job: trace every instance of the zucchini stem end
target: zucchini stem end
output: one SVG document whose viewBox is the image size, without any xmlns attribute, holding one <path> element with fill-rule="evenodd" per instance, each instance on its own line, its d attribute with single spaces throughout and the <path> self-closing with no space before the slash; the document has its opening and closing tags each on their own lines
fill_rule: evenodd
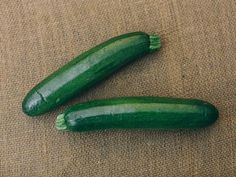
<svg viewBox="0 0 236 177">
<path fill-rule="evenodd" d="M 150 47 L 149 45 L 150 52 L 153 52 L 160 49 L 161 47 L 161 40 L 159 36 L 157 35 L 150 35 L 149 37 L 150 43 Z"/>
<path fill-rule="evenodd" d="M 56 129 L 66 131 L 67 129 L 66 122 L 65 124 L 64 114 L 59 114 L 56 119 Z"/>
</svg>

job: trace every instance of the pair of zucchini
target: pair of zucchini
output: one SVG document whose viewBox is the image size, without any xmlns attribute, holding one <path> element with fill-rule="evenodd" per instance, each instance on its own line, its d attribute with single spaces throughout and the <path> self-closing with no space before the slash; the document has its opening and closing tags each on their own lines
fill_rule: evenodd
<svg viewBox="0 0 236 177">
<path fill-rule="evenodd" d="M 97 100 L 76 105 L 68 109 L 57 117 L 56 128 L 60 130 L 83 131 L 112 128 L 200 128 L 211 124 L 218 118 L 218 110 L 212 105 L 203 101 L 197 100 L 154 97 L 125 97 L 123 98 L 116 98 L 104 100 Z M 134 32 L 115 37 L 83 53 L 55 72 L 34 87 L 26 96 L 23 101 L 22 106 L 23 112 L 30 116 L 36 116 L 47 112 L 62 104 L 105 78 L 123 66 L 147 54 L 158 50 L 161 46 L 159 37 L 155 35 L 149 35 L 143 32 Z"/>
</svg>

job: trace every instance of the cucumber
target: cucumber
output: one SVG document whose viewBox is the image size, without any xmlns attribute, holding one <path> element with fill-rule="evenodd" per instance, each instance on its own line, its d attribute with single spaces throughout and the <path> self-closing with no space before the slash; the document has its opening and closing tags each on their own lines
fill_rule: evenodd
<svg viewBox="0 0 236 177">
<path fill-rule="evenodd" d="M 116 128 L 120 129 L 125 128 L 157 128 L 164 129 L 187 128 L 203 128 L 215 122 L 218 117 L 218 110 L 211 104 L 202 100 L 174 98 L 158 97 L 122 97 L 120 98 L 113 98 L 102 100 L 96 100 L 75 105 L 71 107 L 57 117 L 56 123 L 56 127 L 58 130 L 73 131 L 78 131 L 78 132 Z"/>
<path fill-rule="evenodd" d="M 27 94 L 22 103 L 22 109 L 24 113 L 30 116 L 36 116 L 47 112 L 53 109 L 67 101 L 73 97 L 78 95 L 82 92 L 111 74 L 124 65 L 140 57 L 157 50 L 160 48 L 160 40 L 159 36 L 153 35 L 149 35 L 143 32 L 134 32 L 112 38 L 109 40 L 83 53 L 55 72 L 38 84 Z"/>
</svg>

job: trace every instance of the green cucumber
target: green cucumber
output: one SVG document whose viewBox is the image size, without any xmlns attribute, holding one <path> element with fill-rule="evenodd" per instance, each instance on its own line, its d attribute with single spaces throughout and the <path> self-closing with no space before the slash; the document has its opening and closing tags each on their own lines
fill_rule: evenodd
<svg viewBox="0 0 236 177">
<path fill-rule="evenodd" d="M 174 98 L 158 97 L 122 97 L 120 98 L 114 98 L 102 100 L 96 100 L 75 105 L 71 107 L 57 117 L 56 123 L 56 127 L 58 130 L 73 131 L 78 131 L 78 132 L 116 128 L 120 129 L 125 128 L 157 128 L 164 129 L 187 128 L 203 128 L 215 122 L 218 117 L 218 110 L 211 104 L 202 100 Z"/>
<path fill-rule="evenodd" d="M 108 76 L 126 64 L 140 57 L 157 50 L 160 48 L 160 38 L 155 35 L 149 35 L 143 32 L 134 32 L 112 38 L 109 40 L 83 53 L 55 72 L 34 87 L 25 97 L 22 104 L 22 108 L 24 113 L 30 116 L 35 116 L 40 115 L 49 111 L 62 104 L 95 84 Z"/>
</svg>

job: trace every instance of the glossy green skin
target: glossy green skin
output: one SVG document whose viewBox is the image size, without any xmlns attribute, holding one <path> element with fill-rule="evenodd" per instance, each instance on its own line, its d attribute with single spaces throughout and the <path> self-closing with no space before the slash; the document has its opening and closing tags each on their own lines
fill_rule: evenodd
<svg viewBox="0 0 236 177">
<path fill-rule="evenodd" d="M 78 95 L 82 92 L 95 84 L 111 74 L 124 65 L 146 54 L 151 52 L 150 47 L 150 42 L 149 37 L 146 33 L 140 32 L 134 32 L 115 37 L 91 49 L 77 57 L 67 64 L 60 69 L 55 72 L 37 85 L 27 94 L 23 101 L 22 106 L 23 112 L 30 116 L 36 116 L 44 113 L 49 111 L 67 101 L 73 97 Z"/>
<path fill-rule="evenodd" d="M 80 131 L 78 132 L 103 129 L 118 128 L 159 128 L 163 129 L 182 128 L 200 128 L 205 127 L 215 122 L 218 117 L 218 111 L 213 105 L 204 101 L 193 99 L 168 98 L 162 97 L 125 97 L 123 98 L 115 98 L 104 100 L 97 100 L 76 105 L 65 111 L 61 116 L 64 120 L 64 130 L 75 131 Z M 59 130 L 59 125 L 56 125 Z"/>
</svg>

